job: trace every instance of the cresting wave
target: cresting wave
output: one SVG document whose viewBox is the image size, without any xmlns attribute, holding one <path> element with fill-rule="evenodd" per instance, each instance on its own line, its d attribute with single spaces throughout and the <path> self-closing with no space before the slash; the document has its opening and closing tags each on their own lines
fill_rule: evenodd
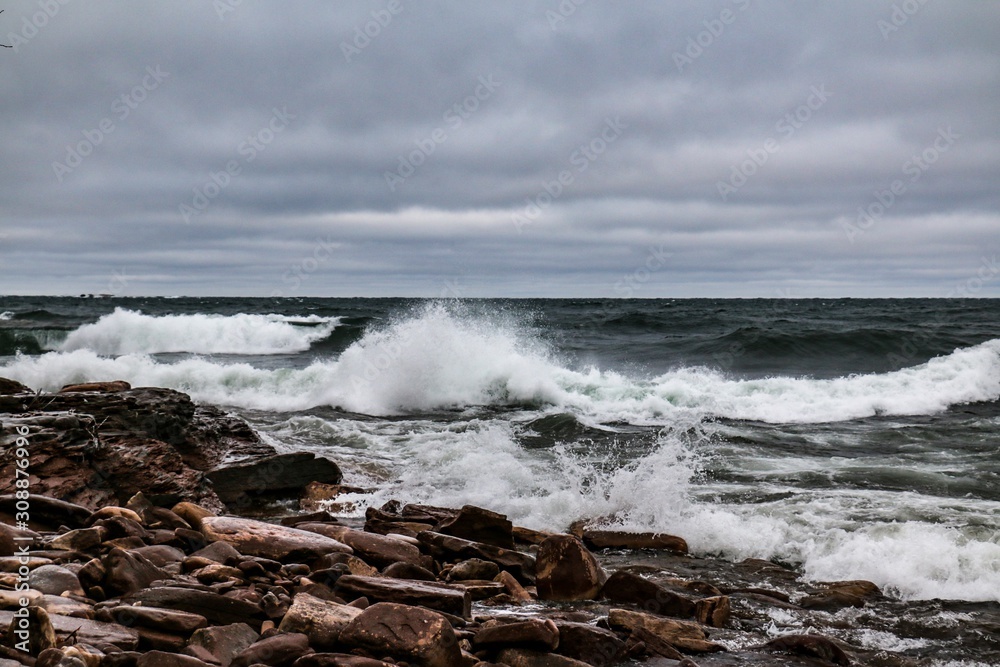
<svg viewBox="0 0 1000 667">
<path fill-rule="evenodd" d="M 190 393 L 197 400 L 252 409 L 291 411 L 326 405 L 374 415 L 392 415 L 477 406 L 550 408 L 571 412 L 588 421 L 670 425 L 678 419 L 724 418 L 779 423 L 824 423 L 884 415 L 934 414 L 958 404 L 1000 399 L 1000 338 L 893 372 L 822 379 L 795 377 L 737 379 L 707 368 L 680 368 L 647 379 L 594 368 L 574 370 L 561 365 L 549 347 L 515 323 L 454 312 L 441 304 L 432 304 L 382 329 L 371 329 L 332 360 L 319 360 L 302 369 L 265 370 L 246 364 L 227 364 L 194 358 L 159 364 L 146 353 L 171 352 L 266 354 L 302 350 L 337 326 L 336 318 L 307 320 L 313 327 L 298 327 L 282 316 L 248 315 L 229 316 L 187 315 L 152 317 L 121 309 L 70 334 L 58 353 L 18 358 L 1 369 L 4 375 L 49 391 L 69 382 L 119 378 L 141 385 L 167 386 Z"/>
<path fill-rule="evenodd" d="M 309 349 L 311 344 L 328 336 L 339 323 L 339 318 L 293 317 L 279 315 L 239 314 L 230 316 L 202 314 L 152 316 L 118 307 L 114 312 L 102 317 L 95 323 L 82 326 L 70 333 L 57 349 L 62 352 L 85 350 L 101 356 L 166 353 L 225 354 L 261 355 L 302 352 Z"/>
</svg>

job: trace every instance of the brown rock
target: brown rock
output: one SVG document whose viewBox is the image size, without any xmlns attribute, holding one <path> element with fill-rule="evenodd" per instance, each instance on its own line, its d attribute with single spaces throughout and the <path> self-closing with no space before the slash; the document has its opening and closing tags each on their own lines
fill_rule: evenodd
<svg viewBox="0 0 1000 667">
<path fill-rule="evenodd" d="M 539 599 L 561 601 L 596 599 L 607 578 L 595 557 L 590 553 L 579 539 L 571 535 L 555 535 L 543 541 L 539 547 L 536 557 L 536 583 Z"/>
<path fill-rule="evenodd" d="M 57 647 L 58 643 L 54 625 L 46 611 L 36 606 L 28 606 L 27 615 L 24 619 L 19 618 L 18 622 L 9 622 L 6 633 L 6 645 L 12 647 L 27 641 L 28 653 L 37 657 L 44 650 Z M 22 612 L 18 610 L 17 612 L 1 612 L 5 615 L 11 615 Z"/>
<path fill-rule="evenodd" d="M 530 602 L 534 599 L 527 591 L 509 572 L 501 571 L 495 578 L 496 581 L 502 584 L 509 595 L 517 602 Z"/>
<path fill-rule="evenodd" d="M 142 653 L 137 662 L 137 667 L 211 667 L 210 665 L 196 658 L 176 653 L 157 650 Z"/>
<path fill-rule="evenodd" d="M 457 638 L 450 623 L 441 615 L 423 608 L 386 602 L 381 602 L 366 609 L 345 628 L 341 635 L 341 642 L 346 645 L 366 649 L 377 655 L 389 655 L 419 664 L 423 667 L 462 667 L 463 661 Z"/>
<path fill-rule="evenodd" d="M 515 542 L 520 543 L 537 545 L 555 533 L 540 531 L 517 526 L 513 526 L 512 532 Z"/>
<path fill-rule="evenodd" d="M 97 547 L 105 539 L 106 531 L 95 527 L 71 530 L 56 537 L 51 540 L 48 545 L 50 549 L 64 550 L 69 551 L 85 551 Z"/>
<path fill-rule="evenodd" d="M 11 379 L 0 377 L 0 395 L 4 395 L 25 394 L 34 393 L 34 391 L 25 385 L 17 381 Z"/>
<path fill-rule="evenodd" d="M 579 661 L 572 658 L 556 654 L 540 652 L 528 649 L 510 648 L 500 652 L 497 659 L 498 663 L 514 667 L 585 667 L 588 663 Z"/>
<path fill-rule="evenodd" d="M 143 626 L 135 627 L 135 629 L 139 635 L 139 645 L 138 647 L 140 651 L 150 651 L 155 650 L 176 653 L 180 652 L 186 645 L 187 637 L 181 635 Z"/>
<path fill-rule="evenodd" d="M 376 567 L 385 567 L 397 562 L 403 562 L 426 567 L 430 559 L 422 554 L 419 548 L 396 538 L 354 530 L 345 526 L 322 523 L 305 523 L 295 526 L 299 529 L 317 533 L 336 540 L 351 547 L 356 555 Z"/>
<path fill-rule="evenodd" d="M 361 613 L 360 609 L 321 599 L 305 593 L 299 593 L 294 596 L 292 605 L 282 619 L 278 629 L 282 632 L 302 633 L 308 636 L 310 644 L 317 648 L 332 648 L 337 645 L 341 633 L 346 626 Z"/>
<path fill-rule="evenodd" d="M 636 612 L 620 609 L 610 609 L 607 622 L 613 627 L 622 627 L 634 632 L 641 628 L 679 649 L 691 652 L 705 652 L 724 651 L 725 647 L 708 641 L 704 630 L 696 623 L 675 620 L 640 612 Z"/>
<path fill-rule="evenodd" d="M 123 601 L 129 603 L 141 602 L 145 606 L 150 606 L 185 611 L 203 616 L 212 624 L 246 623 L 258 628 L 264 616 L 259 605 L 218 594 L 213 592 L 176 587 L 159 587 L 141 590 L 125 597 Z"/>
<path fill-rule="evenodd" d="M 452 581 L 477 580 L 493 580 L 499 573 L 499 567 L 495 562 L 479 559 L 470 559 L 461 561 L 452 566 L 447 575 L 447 580 Z"/>
<path fill-rule="evenodd" d="M 280 561 L 287 560 L 312 559 L 331 552 L 353 553 L 351 548 L 336 540 L 308 531 L 276 525 L 254 520 L 231 517 L 204 517 L 201 521 L 201 532 L 209 541 L 220 540 L 228 542 L 241 554 L 268 558 Z"/>
<path fill-rule="evenodd" d="M 310 647 L 308 637 L 300 633 L 280 633 L 257 641 L 234 657 L 230 667 L 247 667 L 251 665 L 262 664 L 274 667 L 284 667 L 290 665 L 296 660 L 305 655 L 315 653 Z"/>
<path fill-rule="evenodd" d="M 335 592 L 346 599 L 352 599 L 363 596 L 371 600 L 421 606 L 466 618 L 471 616 L 471 595 L 463 589 L 444 584 L 413 580 L 343 575 L 336 582 Z"/>
<path fill-rule="evenodd" d="M 695 602 L 695 610 L 694 615 L 700 623 L 713 627 L 724 627 L 728 621 L 731 615 L 731 605 L 728 597 L 724 596 L 718 596 L 700 599 Z"/>
<path fill-rule="evenodd" d="M 403 579 L 410 579 L 426 581 L 436 581 L 437 579 L 433 572 L 423 567 L 410 563 L 398 562 L 390 565 L 383 570 L 383 575 L 389 577 Z M 360 574 L 358 573 L 352 571 L 352 574 Z"/>
<path fill-rule="evenodd" d="M 467 540 L 430 531 L 422 531 L 416 538 L 434 554 L 447 559 L 468 558 L 477 558 L 494 562 L 503 570 L 510 571 L 520 582 L 533 583 L 536 564 L 534 556 L 513 550 L 504 549 L 491 545 Z"/>
<path fill-rule="evenodd" d="M 99 645 L 110 644 L 127 651 L 134 650 L 138 643 L 138 634 L 133 630 L 114 624 L 56 615 L 50 615 L 50 619 L 58 640 L 63 642 L 72 634 L 76 643 L 81 643 Z M 0 611 L 0 627 L 8 627 L 13 619 L 13 612 L 7 611 Z"/>
<path fill-rule="evenodd" d="M 100 520 L 113 517 L 122 517 L 127 518 L 137 523 L 142 523 L 142 518 L 138 513 L 130 509 L 116 506 L 107 506 L 99 509 L 92 514 L 88 520 L 88 525 L 93 525 Z"/>
<path fill-rule="evenodd" d="M 488 599 L 505 593 L 505 588 L 502 583 L 490 580 L 464 580 L 451 583 L 454 586 L 466 590 L 470 595 L 473 601 Z"/>
<path fill-rule="evenodd" d="M 243 651 L 259 639 L 259 634 L 248 625 L 244 623 L 231 624 L 200 629 L 194 632 L 189 641 L 185 652 L 192 655 L 199 654 L 207 654 L 212 657 L 212 662 L 218 663 L 222 667 L 228 667 L 235 656 Z"/>
<path fill-rule="evenodd" d="M 846 667 L 851 664 L 850 659 L 841 647 L 831 639 L 820 635 L 786 635 L 767 642 L 763 648 L 769 651 L 779 651 L 819 658 Z"/>
<path fill-rule="evenodd" d="M 862 597 L 837 589 L 830 589 L 803 597 L 798 603 L 802 608 L 809 609 L 815 609 L 827 611 L 834 611 L 848 607 L 861 607 L 865 606 L 865 601 Z"/>
<path fill-rule="evenodd" d="M 66 385 L 61 388 L 58 393 L 79 392 L 113 393 L 131 390 L 131 384 L 122 380 L 115 381 L 93 382 Z"/>
<path fill-rule="evenodd" d="M 472 640 L 475 648 L 495 649 L 505 647 L 514 647 L 527 648 L 550 652 L 556 649 L 559 644 L 560 636 L 559 630 L 551 620 L 531 619 L 524 621 L 498 624 L 480 629 Z"/>
<path fill-rule="evenodd" d="M 478 507 L 466 505 L 456 515 L 449 517 L 438 523 L 434 530 L 439 533 L 465 539 L 470 541 L 488 544 L 505 549 L 514 549 L 513 532 L 513 526 L 506 516 Z"/>
<path fill-rule="evenodd" d="M 394 663 L 389 663 L 374 659 L 351 654 L 337 653 L 317 653 L 305 656 L 296 661 L 292 667 L 394 667 Z"/>
<path fill-rule="evenodd" d="M 174 547 L 167 545 L 153 545 L 137 548 L 131 551 L 136 555 L 142 556 L 157 567 L 162 567 L 172 563 L 182 562 L 186 556 L 183 551 Z"/>
<path fill-rule="evenodd" d="M 251 502 L 254 496 L 273 492 L 292 491 L 296 494 L 310 482 L 315 481 L 336 485 L 342 480 L 342 473 L 334 462 L 310 452 L 295 452 L 270 456 L 247 463 L 243 462 L 214 469 L 206 473 L 217 495 L 225 503 L 236 506 Z"/>
<path fill-rule="evenodd" d="M 169 578 L 168 574 L 156 566 L 142 555 L 117 548 L 113 548 L 104 558 L 102 562 L 106 572 L 104 583 L 105 590 L 124 595 L 130 594 L 145 588 L 153 581 Z"/>
<path fill-rule="evenodd" d="M 605 667 L 621 662 L 626 644 L 619 637 L 609 630 L 597 627 L 590 624 L 556 620 L 555 623 L 559 631 L 559 644 L 556 650 L 561 655 L 590 664 L 594 667 Z"/>
<path fill-rule="evenodd" d="M 654 549 L 667 550 L 682 553 L 688 553 L 688 546 L 685 540 L 679 537 L 666 534 L 642 533 L 631 533 L 622 531 L 583 529 L 583 540 L 587 546 L 595 549 L 614 548 L 639 549 Z"/>
<path fill-rule="evenodd" d="M 125 627 L 143 626 L 167 632 L 189 635 L 196 630 L 208 626 L 208 621 L 204 616 L 188 612 L 152 607 L 123 605 L 103 611 L 108 617 L 101 619 L 113 621 Z"/>
<path fill-rule="evenodd" d="M 202 519 L 215 516 L 215 513 L 208 509 L 192 502 L 183 501 L 173 506 L 171 511 L 182 519 L 194 529 L 200 529 Z"/>
<path fill-rule="evenodd" d="M 31 589 L 46 594 L 60 595 L 65 592 L 76 595 L 83 596 L 84 592 L 80 582 L 78 576 L 71 571 L 58 565 L 51 564 L 41 566 L 32 570 L 28 577 L 28 582 Z"/>
<path fill-rule="evenodd" d="M 226 565 L 235 565 L 243 560 L 244 556 L 230 544 L 224 541 L 215 541 L 200 549 L 190 554 L 190 558 L 200 558 Z"/>
<path fill-rule="evenodd" d="M 685 618 L 692 616 L 695 611 L 695 603 L 687 598 L 667 590 L 654 582 L 627 571 L 617 571 L 608 578 L 601 591 L 601 596 L 614 602 L 635 603 L 647 612 L 664 615 Z"/>
<path fill-rule="evenodd" d="M 60 595 L 47 594 L 40 597 L 37 604 L 51 615 L 56 615 L 79 618 L 89 619 L 93 619 L 95 614 L 92 605 L 87 603 L 81 602 L 69 597 L 64 597 Z"/>
</svg>

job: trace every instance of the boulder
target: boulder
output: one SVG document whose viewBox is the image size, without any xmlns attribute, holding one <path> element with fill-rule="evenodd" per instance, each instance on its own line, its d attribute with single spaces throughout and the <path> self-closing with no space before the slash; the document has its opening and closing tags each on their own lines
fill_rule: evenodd
<svg viewBox="0 0 1000 667">
<path fill-rule="evenodd" d="M 249 462 L 243 462 L 214 469 L 206 473 L 218 497 L 229 505 L 249 504 L 254 497 L 263 494 L 287 491 L 294 491 L 296 496 L 308 483 L 315 481 L 330 484 L 339 484 L 343 474 L 334 462 L 309 452 L 295 452 L 274 455 Z"/>
<path fill-rule="evenodd" d="M 584 623 L 556 620 L 555 623 L 559 631 L 559 644 L 556 651 L 561 655 L 590 664 L 594 667 L 607 667 L 622 661 L 625 649 L 625 642 L 614 633 L 609 630 Z"/>
<path fill-rule="evenodd" d="M 597 560 L 575 536 L 562 534 L 549 537 L 540 544 L 536 557 L 536 583 L 539 599 L 558 601 L 587 600 L 594 599 L 599 595 L 607 577 Z"/>
<path fill-rule="evenodd" d="M 647 612 L 669 616 L 684 618 L 694 615 L 695 603 L 687 598 L 667 590 L 654 582 L 627 571 L 619 571 L 612 574 L 605 583 L 601 591 L 601 597 L 617 603 L 634 603 Z"/>
<path fill-rule="evenodd" d="M 267 665 L 271 667 L 286 667 L 303 656 L 315 652 L 310 646 L 308 637 L 300 633 L 280 633 L 257 641 L 236 655 L 231 662 L 231 667 L 247 667 L 260 664 Z"/>
<path fill-rule="evenodd" d="M 441 615 L 429 610 L 418 607 L 381 601 L 366 609 L 343 630 L 340 641 L 345 645 L 365 649 L 376 655 L 390 655 L 397 658 L 416 663 L 422 667 L 463 667 L 463 660 L 457 637 L 450 623 Z"/>
<path fill-rule="evenodd" d="M 493 580 L 500 572 L 499 567 L 495 562 L 478 559 L 468 559 L 454 564 L 448 572 L 446 577 L 450 581 L 475 580 Z"/>
<path fill-rule="evenodd" d="M 173 506 L 171 511 L 187 523 L 191 527 L 195 529 L 200 529 L 202 520 L 207 517 L 217 516 L 214 512 L 207 508 L 191 502 L 183 501 Z"/>
<path fill-rule="evenodd" d="M 613 548 L 638 549 L 651 549 L 666 550 L 681 553 L 688 553 L 688 546 L 686 541 L 682 538 L 666 534 L 644 533 L 633 533 L 621 531 L 589 529 L 584 529 L 583 534 L 583 541 L 588 547 L 596 549 Z"/>
<path fill-rule="evenodd" d="M 16 622 L 11 621 L 7 624 L 5 646 L 14 647 L 20 642 L 27 642 L 28 654 L 37 657 L 44 650 L 58 647 L 58 642 L 54 625 L 49 615 L 45 610 L 35 606 L 28 606 L 26 618 L 20 619 Z M 13 614 L 9 612 L 1 612 L 5 614 Z M 4 625 L 0 620 L 0 626 Z"/>
<path fill-rule="evenodd" d="M 308 531 L 271 524 L 255 520 L 231 517 L 203 517 L 201 521 L 201 532 L 208 541 L 222 540 L 229 543 L 241 554 L 262 557 L 280 561 L 298 561 L 302 559 L 314 559 L 325 554 L 337 552 L 352 553 L 351 548 L 337 540 Z"/>
<path fill-rule="evenodd" d="M 435 555 L 450 560 L 477 558 L 494 562 L 503 570 L 508 571 L 523 583 L 534 583 L 534 575 L 536 566 L 535 557 L 518 551 L 505 549 L 491 545 L 467 540 L 430 531 L 423 531 L 417 534 L 417 539 Z"/>
<path fill-rule="evenodd" d="M 423 581 L 349 575 L 343 575 L 336 581 L 335 592 L 346 599 L 354 599 L 362 596 L 374 601 L 399 603 L 409 605 L 418 605 L 468 619 L 471 614 L 471 596 L 465 589 L 448 585 Z"/>
<path fill-rule="evenodd" d="M 498 623 L 494 625 L 481 628 L 476 634 L 473 640 L 473 646 L 477 649 L 496 649 L 510 647 L 516 647 L 527 648 L 550 652 L 556 649 L 560 641 L 560 631 L 552 620 L 530 619 L 529 620 L 507 623 Z"/>
<path fill-rule="evenodd" d="M 101 520 L 113 517 L 125 517 L 137 523 L 142 523 L 142 517 L 136 512 L 128 508 L 115 506 L 107 506 L 99 509 L 92 514 L 88 520 L 87 524 L 92 525 Z"/>
<path fill-rule="evenodd" d="M 155 565 L 142 555 L 117 548 L 113 548 L 102 560 L 105 571 L 104 586 L 105 590 L 118 594 L 126 595 L 144 589 L 153 581 L 169 578 L 170 575 Z"/>
<path fill-rule="evenodd" d="M 488 544 L 505 549 L 514 549 L 513 531 L 513 525 L 504 515 L 466 504 L 456 515 L 449 517 L 438 523 L 434 530 L 439 533 L 465 539 L 470 541 Z"/>
<path fill-rule="evenodd" d="M 610 609 L 608 616 L 608 623 L 613 627 L 621 627 L 633 632 L 640 630 L 648 632 L 663 641 L 680 650 L 697 653 L 721 651 L 726 649 L 722 646 L 708 641 L 705 631 L 696 623 L 675 620 L 651 614 L 620 609 Z"/>
<path fill-rule="evenodd" d="M 513 575 L 506 571 L 502 571 L 495 577 L 495 581 L 502 584 L 507 592 L 515 602 L 531 602 L 533 598 L 521 584 L 516 579 Z"/>
<path fill-rule="evenodd" d="M 361 613 L 360 609 L 318 598 L 305 593 L 299 593 L 294 596 L 292 605 L 282 619 L 278 629 L 282 632 L 302 633 L 308 636 L 310 645 L 319 648 L 331 648 L 335 647 L 344 628 Z"/>
<path fill-rule="evenodd" d="M 235 656 L 243 651 L 259 639 L 259 635 L 255 630 L 245 623 L 235 623 L 231 624 L 199 629 L 193 633 L 184 652 L 191 655 L 202 654 L 208 656 L 222 667 L 229 667 Z"/>
<path fill-rule="evenodd" d="M 811 634 L 809 635 L 786 635 L 767 642 L 762 648 L 768 651 L 778 651 L 813 657 L 846 667 L 851 664 L 850 659 L 843 649 L 833 640 L 821 635 Z"/>
<path fill-rule="evenodd" d="M 78 576 L 71 571 L 58 565 L 51 564 L 38 567 L 31 571 L 28 578 L 28 582 L 31 589 L 45 594 L 60 595 L 66 592 L 74 595 L 83 596 L 84 592 L 80 582 Z"/>
<path fill-rule="evenodd" d="M 701 624 L 713 627 L 724 627 L 731 615 L 731 605 L 728 596 L 716 596 L 714 597 L 703 598 L 696 601 L 694 615 Z"/>
<path fill-rule="evenodd" d="M 369 533 L 334 524 L 309 522 L 296 525 L 296 528 L 316 533 L 334 539 L 351 547 L 356 555 L 376 567 L 382 568 L 397 562 L 402 562 L 427 567 L 430 563 L 430 559 L 421 553 L 419 548 L 402 540 L 382 535 Z"/>
</svg>

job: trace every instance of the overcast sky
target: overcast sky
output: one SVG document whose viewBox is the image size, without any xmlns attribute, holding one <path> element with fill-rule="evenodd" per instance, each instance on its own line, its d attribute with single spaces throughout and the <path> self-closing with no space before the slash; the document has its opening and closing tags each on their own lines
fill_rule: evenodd
<svg viewBox="0 0 1000 667">
<path fill-rule="evenodd" d="M 0 3 L 0 68 L 0 292 L 14 294 L 409 296 L 1000 296 L 1000 2 L 889 2 L 610 2 L 559 0 L 481 2 L 322 2 L 14 0 Z"/>
</svg>

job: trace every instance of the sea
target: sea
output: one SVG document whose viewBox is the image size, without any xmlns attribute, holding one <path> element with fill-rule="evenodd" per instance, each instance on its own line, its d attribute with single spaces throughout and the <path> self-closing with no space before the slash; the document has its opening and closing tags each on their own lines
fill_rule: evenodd
<svg viewBox="0 0 1000 667">
<path fill-rule="evenodd" d="M 1000 299 L 752 299 L 539 300 L 288 298 L 92 298 L 0 297 L 0 375 L 52 392 L 69 383 L 122 379 L 135 385 L 173 388 L 242 416 L 280 451 L 311 451 L 337 461 L 348 484 L 376 490 L 348 497 L 358 513 L 392 499 L 448 506 L 471 504 L 504 513 L 520 526 L 561 531 L 580 518 L 627 530 L 665 532 L 686 538 L 693 553 L 736 561 L 755 557 L 795 565 L 807 580 L 869 579 L 900 600 L 1000 601 Z"/>
</svg>

